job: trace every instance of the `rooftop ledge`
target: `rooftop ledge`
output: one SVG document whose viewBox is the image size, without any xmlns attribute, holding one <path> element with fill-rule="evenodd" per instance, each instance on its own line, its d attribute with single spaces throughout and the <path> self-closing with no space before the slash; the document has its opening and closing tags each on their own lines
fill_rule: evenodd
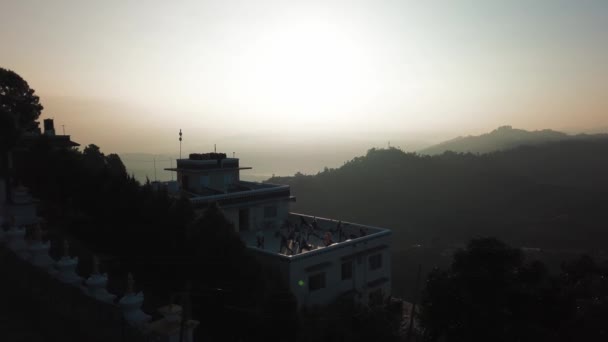
<svg viewBox="0 0 608 342">
<path fill-rule="evenodd" d="M 242 186 L 247 188 L 247 190 L 237 191 L 214 195 L 198 195 L 194 193 L 190 199 L 193 203 L 204 202 L 219 201 L 225 199 L 233 199 L 237 198 L 254 196 L 258 194 L 264 194 L 289 190 L 290 187 L 287 185 L 281 185 L 266 183 L 257 183 L 253 182 L 239 181 L 238 184 Z"/>
<path fill-rule="evenodd" d="M 288 220 L 281 227 L 239 232 L 240 237 L 250 249 L 256 252 L 283 258 L 287 261 L 313 256 L 349 246 L 353 246 L 365 241 L 392 234 L 389 229 L 318 217 L 296 213 L 289 213 Z M 300 249 L 298 242 L 302 235 L 312 249 Z M 257 238 L 260 230 L 264 238 L 264 248 L 257 248 Z M 328 232 L 333 242 L 327 246 L 325 239 Z M 283 238 L 287 241 L 287 248 L 280 242 Z M 340 226 L 342 231 L 340 235 Z"/>
<path fill-rule="evenodd" d="M 238 170 L 249 170 L 253 168 L 251 167 L 224 167 L 222 168 L 198 169 L 186 168 L 164 168 L 165 171 L 186 172 L 191 173 L 201 173 L 218 172 L 222 172 Z"/>
</svg>

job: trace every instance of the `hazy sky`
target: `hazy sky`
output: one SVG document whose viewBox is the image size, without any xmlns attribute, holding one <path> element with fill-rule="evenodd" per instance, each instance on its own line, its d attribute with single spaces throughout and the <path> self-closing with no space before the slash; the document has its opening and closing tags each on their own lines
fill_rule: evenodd
<svg viewBox="0 0 608 342">
<path fill-rule="evenodd" d="M 80 143 L 98 143 L 105 151 L 176 152 L 177 130 L 183 128 L 189 150 L 210 149 L 215 141 L 229 149 L 253 147 L 258 142 L 323 144 L 333 140 L 358 141 L 360 145 L 382 141 L 435 141 L 457 135 L 482 133 L 505 124 L 528 129 L 551 128 L 570 131 L 608 130 L 608 1 L 529 1 L 309 1 L 124 1 L 0 0 L 0 65 L 20 73 L 39 94 L 46 108 L 43 117 L 51 117 Z"/>
</svg>

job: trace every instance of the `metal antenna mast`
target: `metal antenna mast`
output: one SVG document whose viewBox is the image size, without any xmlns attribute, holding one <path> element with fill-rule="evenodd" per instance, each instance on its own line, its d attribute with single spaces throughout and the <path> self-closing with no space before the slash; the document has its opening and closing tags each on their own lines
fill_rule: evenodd
<svg viewBox="0 0 608 342">
<path fill-rule="evenodd" d="M 179 158 L 181 159 L 182 142 L 182 132 L 180 128 L 179 135 L 180 149 Z"/>
</svg>

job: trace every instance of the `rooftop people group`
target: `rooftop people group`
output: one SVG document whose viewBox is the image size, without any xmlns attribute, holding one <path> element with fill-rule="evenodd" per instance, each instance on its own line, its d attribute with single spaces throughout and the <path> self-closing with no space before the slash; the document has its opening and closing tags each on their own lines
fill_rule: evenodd
<svg viewBox="0 0 608 342">
<path fill-rule="evenodd" d="M 327 247 L 337 243 L 367 235 L 366 228 L 360 228 L 358 235 L 353 233 L 349 234 L 346 233 L 342 221 L 338 221 L 334 229 L 322 229 L 315 216 L 310 223 L 302 216 L 300 216 L 300 222 L 296 223 L 286 220 L 281 226 L 279 230 L 275 232 L 274 236 L 279 239 L 279 244 L 278 253 L 288 255 L 296 255 L 306 251 L 310 251 L 318 248 Z M 256 234 L 256 248 L 265 249 L 264 231 L 260 229 Z"/>
</svg>

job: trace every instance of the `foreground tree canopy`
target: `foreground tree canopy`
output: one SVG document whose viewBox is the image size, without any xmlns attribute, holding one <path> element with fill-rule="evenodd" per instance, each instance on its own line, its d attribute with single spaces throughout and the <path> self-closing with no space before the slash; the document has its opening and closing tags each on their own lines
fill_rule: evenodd
<svg viewBox="0 0 608 342">
<path fill-rule="evenodd" d="M 457 252 L 449 269 L 445 270 L 436 269 L 429 274 L 422 303 L 421 322 L 425 329 L 424 339 L 430 341 L 604 341 L 608 335 L 604 322 L 608 317 L 608 282 L 606 278 L 607 265 L 597 265 L 588 255 L 562 266 L 562 272 L 559 276 L 550 274 L 544 264 L 538 261 L 526 262 L 520 250 L 513 248 L 494 238 L 478 238 L 470 241 L 466 248 Z"/>
<path fill-rule="evenodd" d="M 37 120 L 40 115 L 43 108 L 39 101 L 39 97 L 35 95 L 35 91 L 29 87 L 28 83 L 14 71 L 6 69 L 0 67 L 0 150 L 6 150 L 14 147 L 23 133 L 37 128 L 38 124 Z"/>
</svg>

